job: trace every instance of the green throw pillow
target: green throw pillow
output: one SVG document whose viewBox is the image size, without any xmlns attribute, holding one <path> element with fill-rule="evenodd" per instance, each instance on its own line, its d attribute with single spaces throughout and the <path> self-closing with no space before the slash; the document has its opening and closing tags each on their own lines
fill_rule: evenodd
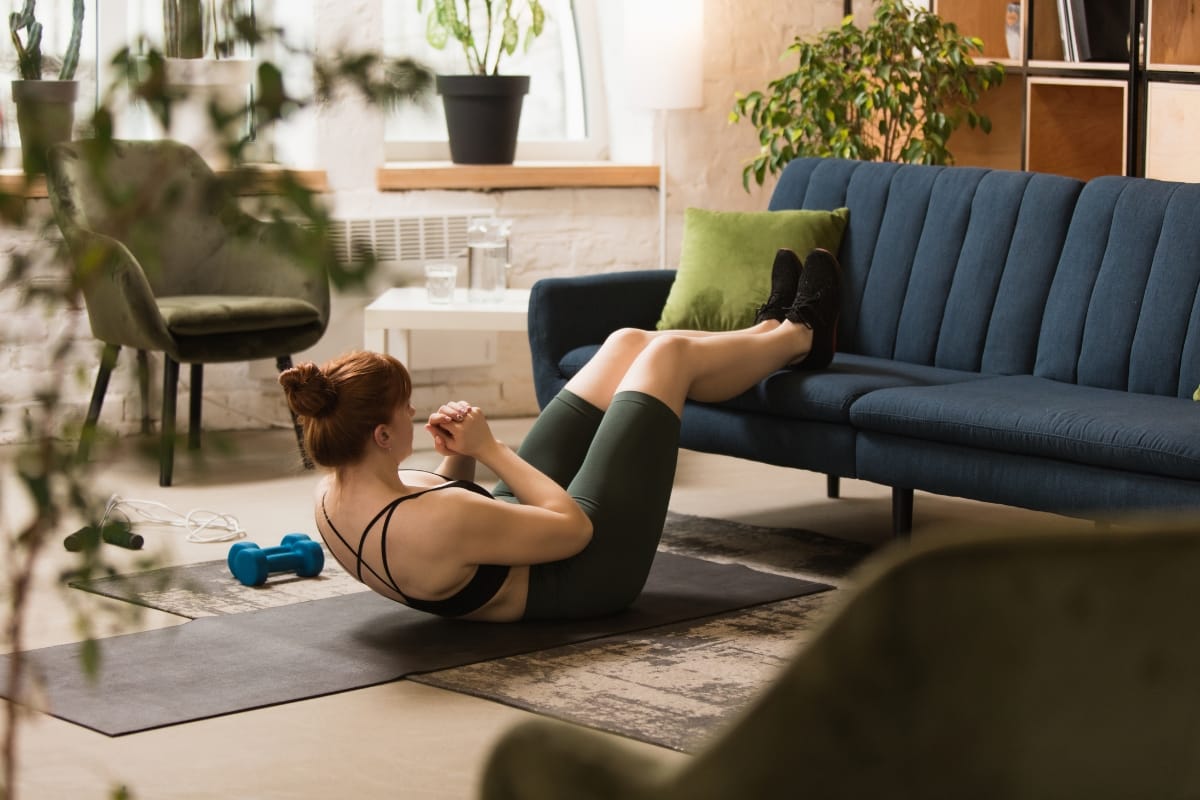
<svg viewBox="0 0 1200 800">
<path fill-rule="evenodd" d="M 686 213 L 679 269 L 658 323 L 657 329 L 734 330 L 752 325 L 756 308 L 765 302 L 770 289 L 770 276 L 776 250 L 790 247 L 802 259 L 814 248 L 823 248 L 837 254 L 849 214 L 847 207 L 832 211 L 792 210 L 757 212 L 723 212 L 689 208 Z"/>
</svg>

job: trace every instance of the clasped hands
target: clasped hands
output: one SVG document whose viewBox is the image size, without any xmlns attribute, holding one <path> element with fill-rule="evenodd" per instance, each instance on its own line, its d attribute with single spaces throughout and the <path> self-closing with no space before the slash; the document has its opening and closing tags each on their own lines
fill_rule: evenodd
<svg viewBox="0 0 1200 800">
<path fill-rule="evenodd" d="M 491 431 L 486 418 L 481 409 L 465 401 L 453 401 L 445 404 L 431 414 L 425 428 L 432 437 L 436 451 L 443 456 L 456 455 L 477 457 L 481 450 L 495 443 L 495 439 Z"/>
</svg>

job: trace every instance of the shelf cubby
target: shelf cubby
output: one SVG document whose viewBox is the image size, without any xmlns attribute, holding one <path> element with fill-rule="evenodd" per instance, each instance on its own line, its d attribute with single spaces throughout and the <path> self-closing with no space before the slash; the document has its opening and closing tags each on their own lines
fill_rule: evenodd
<svg viewBox="0 0 1200 800">
<path fill-rule="evenodd" d="M 1023 39 L 1015 54 L 1009 52 L 1006 34 L 1006 19 L 1008 0 L 938 0 L 936 6 L 937 14 L 944 19 L 954 23 L 962 34 L 980 38 L 984 45 L 983 53 L 976 58 L 1011 65 L 1020 64 Z"/>
<path fill-rule="evenodd" d="M 1200 68 L 1200 12 L 1194 0 L 1153 0 L 1150 5 L 1148 17 L 1148 33 L 1149 37 L 1147 61 L 1150 69 L 1181 69 L 1194 71 Z"/>
<path fill-rule="evenodd" d="M 1029 77 L 1027 89 L 1026 170 L 1059 174 L 1086 180 L 1103 175 L 1126 174 L 1126 124 L 1128 109 L 1128 86 L 1126 81 L 1061 78 Z"/>
<path fill-rule="evenodd" d="M 1042 0 L 1033 3 L 1033 18 L 1027 33 L 1031 38 L 1031 50 L 1029 60 L 1030 66 L 1096 70 L 1128 69 L 1128 56 L 1113 61 L 1067 60 L 1059 14 L 1058 4 L 1057 0 Z M 1106 2 L 1127 4 L 1127 0 L 1103 0 Z"/>
<path fill-rule="evenodd" d="M 1200 155 L 1196 150 L 1196 143 L 1200 135 L 1200 85 L 1190 84 L 1151 82 L 1148 88 L 1146 129 L 1145 170 L 1146 177 L 1177 181 L 1200 182 Z"/>
<path fill-rule="evenodd" d="M 949 140 L 948 145 L 957 165 L 1016 170 L 1022 169 L 1022 144 L 1024 101 L 1023 75 L 1011 71 L 1002 83 L 984 93 L 974 108 L 991 120 L 992 131 L 986 134 L 978 128 L 973 129 L 964 124 L 958 128 Z"/>
</svg>

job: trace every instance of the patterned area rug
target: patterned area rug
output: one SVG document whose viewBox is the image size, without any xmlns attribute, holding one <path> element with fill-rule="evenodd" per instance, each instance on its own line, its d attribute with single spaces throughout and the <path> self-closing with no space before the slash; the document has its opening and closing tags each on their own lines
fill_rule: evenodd
<svg viewBox="0 0 1200 800">
<path fill-rule="evenodd" d="M 70 583 L 72 587 L 191 619 L 260 610 L 361 592 L 370 591 L 337 565 L 326 551 L 326 567 L 318 577 L 304 578 L 273 575 L 263 587 L 244 586 L 235 580 L 224 562 L 216 561 L 158 569 L 129 575 L 120 575 Z"/>
<path fill-rule="evenodd" d="M 414 681 L 495 701 L 685 752 L 692 752 L 750 702 L 792 658 L 827 610 L 839 600 L 837 591 L 826 592 L 685 623 L 410 677 Z M 313 579 L 272 578 L 267 587 L 245 587 L 233 581 L 222 563 L 209 563 L 91 581 L 76 587 L 191 618 L 244 612 L 363 591 L 364 587 L 334 565 Z M 663 531 L 662 550 L 714 561 L 738 563 L 754 569 L 837 585 L 871 551 L 870 547 L 801 530 L 764 528 L 708 518 L 671 514 Z"/>
</svg>

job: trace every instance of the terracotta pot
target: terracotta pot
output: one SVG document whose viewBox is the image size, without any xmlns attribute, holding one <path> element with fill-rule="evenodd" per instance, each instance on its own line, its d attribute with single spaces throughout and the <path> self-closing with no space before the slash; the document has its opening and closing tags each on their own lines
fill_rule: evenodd
<svg viewBox="0 0 1200 800">
<path fill-rule="evenodd" d="M 13 101 L 16 107 L 17 119 L 22 148 L 22 162 L 25 173 L 30 176 L 44 174 L 46 170 L 47 154 L 50 147 L 57 143 L 71 140 L 75 117 L 75 104 L 78 94 L 78 80 L 13 80 L 11 85 Z"/>
</svg>

